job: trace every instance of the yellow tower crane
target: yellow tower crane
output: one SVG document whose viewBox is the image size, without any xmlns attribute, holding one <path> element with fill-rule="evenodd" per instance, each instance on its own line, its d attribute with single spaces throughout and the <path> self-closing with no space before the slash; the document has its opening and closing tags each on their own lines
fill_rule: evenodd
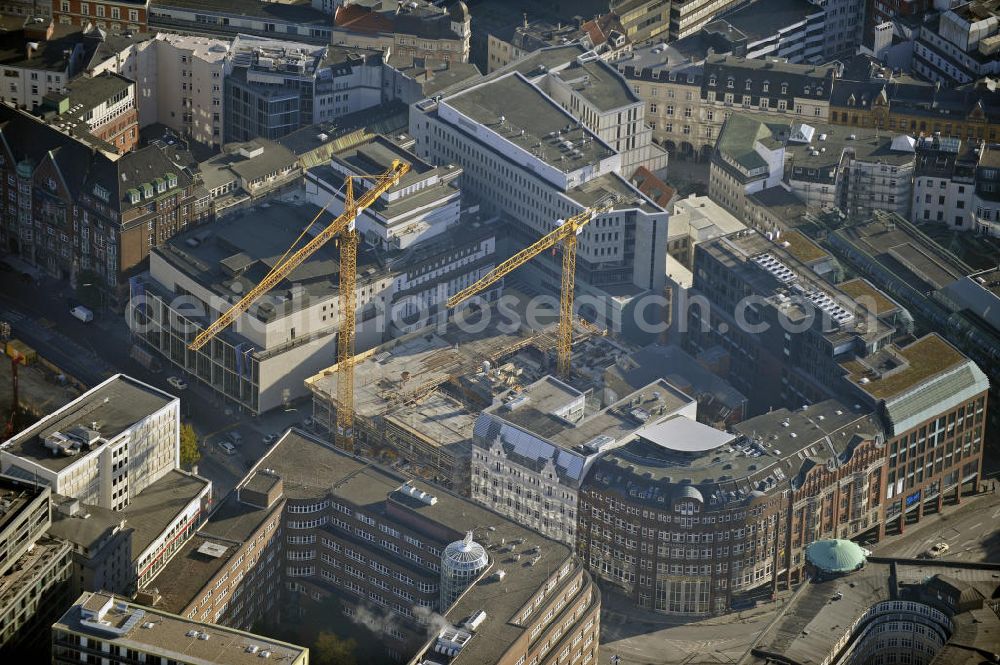
<svg viewBox="0 0 1000 665">
<path fill-rule="evenodd" d="M 196 336 L 189 349 L 198 350 L 250 308 L 253 303 L 287 277 L 321 247 L 334 237 L 339 236 L 340 244 L 339 294 L 339 331 L 337 355 L 338 386 L 337 423 L 338 444 L 353 452 L 353 372 L 356 295 L 356 277 L 358 236 L 355 226 L 356 215 L 370 206 L 384 193 L 399 182 L 400 178 L 410 170 L 410 163 L 394 160 L 390 169 L 377 176 L 348 176 L 345 185 L 345 200 L 343 212 L 309 242 L 289 255 L 291 248 L 263 279 L 240 300 Z M 354 199 L 353 180 L 366 178 L 374 180 L 372 186 L 358 199 Z M 325 211 L 328 203 L 313 219 L 301 235 L 300 240 Z"/>
<path fill-rule="evenodd" d="M 568 380 L 571 370 L 571 361 L 577 236 L 595 216 L 610 209 L 614 203 L 605 203 L 588 209 L 561 222 L 558 227 L 532 244 L 501 263 L 478 281 L 452 296 L 446 303 L 449 308 L 454 307 L 493 284 L 506 275 L 557 244 L 562 243 L 562 263 L 560 309 L 557 337 L 557 369 L 560 376 Z"/>
</svg>

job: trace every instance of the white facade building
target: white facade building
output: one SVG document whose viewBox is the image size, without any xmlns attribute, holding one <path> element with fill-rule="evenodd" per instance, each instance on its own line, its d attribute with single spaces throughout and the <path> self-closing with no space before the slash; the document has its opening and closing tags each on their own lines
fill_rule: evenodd
<svg viewBox="0 0 1000 665">
<path fill-rule="evenodd" d="M 606 309 L 597 316 L 618 317 L 647 290 L 659 291 L 664 285 L 668 214 L 622 178 L 624 156 L 587 127 L 584 119 L 569 112 L 513 65 L 511 69 L 441 98 L 424 100 L 411 107 L 410 133 L 415 139 L 419 156 L 436 164 L 455 163 L 462 167 L 462 194 L 477 201 L 485 211 L 506 218 L 512 249 L 523 247 L 554 229 L 560 220 L 597 205 L 614 202 L 612 210 L 599 215 L 584 228 L 579 238 L 577 259 L 577 291 L 596 297 Z M 531 275 L 536 286 L 556 293 L 560 287 L 561 262 L 550 256 L 540 256 L 522 270 Z M 519 64 L 530 71 L 538 69 L 526 60 Z M 531 56 L 544 58 L 548 48 Z"/>
<path fill-rule="evenodd" d="M 472 499 L 550 538 L 575 545 L 579 487 L 593 462 L 606 452 L 630 441 L 643 426 L 681 415 L 695 419 L 698 403 L 661 379 L 604 408 L 595 409 L 585 394 L 548 375 L 483 412 L 474 425 L 471 461 L 471 494 Z"/>
<path fill-rule="evenodd" d="M 136 42 L 122 51 L 119 57 L 107 59 L 94 68 L 93 72 L 114 71 L 136 81 L 140 122 L 143 127 L 156 123 L 162 123 L 182 136 L 213 147 L 222 146 L 224 64 L 230 45 L 229 40 L 171 33 L 157 33 L 154 39 Z"/>
<path fill-rule="evenodd" d="M 459 221 L 461 210 L 461 194 L 457 182 L 463 170 L 453 164 L 435 167 L 425 162 L 409 151 L 413 141 L 405 141 L 405 147 L 384 137 L 376 137 L 370 141 L 335 153 L 329 165 L 308 169 L 305 186 L 307 200 L 318 206 L 328 205 L 327 209 L 334 217 L 343 211 L 344 197 L 342 187 L 347 176 L 362 176 L 387 170 L 395 158 L 411 163 L 411 170 L 373 206 L 361 212 L 355 225 L 366 241 L 384 250 L 405 249 L 440 235 Z"/>
<path fill-rule="evenodd" d="M 0 473 L 48 484 L 54 492 L 111 510 L 119 510 L 127 506 L 132 498 L 179 465 L 179 399 L 119 373 L 0 445 Z"/>
</svg>

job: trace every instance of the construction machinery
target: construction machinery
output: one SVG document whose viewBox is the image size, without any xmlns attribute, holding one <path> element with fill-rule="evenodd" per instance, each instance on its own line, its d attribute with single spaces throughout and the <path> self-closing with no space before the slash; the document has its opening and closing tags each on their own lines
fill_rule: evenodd
<svg viewBox="0 0 1000 665">
<path fill-rule="evenodd" d="M 599 214 L 611 209 L 614 201 L 599 204 L 560 222 L 557 228 L 501 263 L 478 281 L 452 296 L 447 302 L 447 307 L 452 308 L 485 289 L 543 252 L 562 243 L 562 263 L 560 309 L 557 334 L 557 373 L 566 380 L 570 377 L 573 327 L 574 319 L 573 314 L 577 237 L 585 225 Z"/>
<path fill-rule="evenodd" d="M 390 168 L 378 176 L 346 176 L 344 211 L 326 227 L 302 247 L 289 254 L 325 211 L 330 202 L 316 215 L 299 237 L 265 277 L 239 301 L 198 334 L 188 348 L 197 351 L 248 310 L 259 298 L 286 278 L 329 240 L 339 236 L 340 259 L 339 274 L 339 333 L 337 347 L 338 394 L 337 399 L 337 444 L 353 453 L 354 381 L 353 377 L 356 304 L 356 279 L 358 235 L 354 225 L 357 215 L 372 204 L 410 170 L 410 163 L 394 160 Z M 353 180 L 372 179 L 372 186 L 358 199 L 354 198 Z"/>
</svg>

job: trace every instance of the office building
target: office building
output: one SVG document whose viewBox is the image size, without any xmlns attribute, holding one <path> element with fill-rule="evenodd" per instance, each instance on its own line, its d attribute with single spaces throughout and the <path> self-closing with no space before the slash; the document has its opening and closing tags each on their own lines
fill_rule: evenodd
<svg viewBox="0 0 1000 665">
<path fill-rule="evenodd" d="M 1000 93 L 983 82 L 963 85 L 949 85 L 920 81 L 905 75 L 895 76 L 891 69 L 872 67 L 869 76 L 858 76 L 856 80 L 844 78 L 836 82 L 830 104 L 830 122 L 857 128 L 873 128 L 886 133 L 906 133 L 915 137 L 922 133 L 926 136 L 938 135 L 963 139 L 967 141 L 981 140 L 993 143 L 1000 141 Z"/>
<path fill-rule="evenodd" d="M 626 30 L 615 13 L 605 13 L 587 21 L 562 22 L 540 19 L 529 22 L 526 15 L 522 23 L 507 26 L 488 33 L 487 73 L 491 73 L 527 55 L 543 48 L 557 46 L 575 42 L 597 53 L 605 60 L 613 60 L 628 53 L 632 47 L 632 42 L 626 35 Z"/>
<path fill-rule="evenodd" d="M 150 594 L 160 596 L 158 608 L 195 619 L 207 619 L 234 627 L 250 625 L 279 600 L 305 613 L 330 596 L 340 599 L 346 620 L 362 611 L 378 617 L 386 657 L 402 660 L 446 659 L 445 663 L 511 663 L 536 657 L 539 663 L 556 662 L 565 649 L 574 649 L 587 659 L 596 654 L 600 604 L 599 593 L 570 547 L 541 537 L 522 526 L 459 497 L 353 458 L 293 429 L 278 441 L 227 499 L 194 539 L 150 586 Z M 514 551 L 525 558 L 519 565 L 508 562 Z M 436 612 L 444 621 L 429 624 Z"/>
<path fill-rule="evenodd" d="M 974 82 L 982 78 L 1000 74 L 1000 5 L 996 0 L 975 0 L 952 6 L 945 6 L 942 11 L 923 24 L 913 50 L 913 71 L 924 78 L 950 87 Z"/>
<path fill-rule="evenodd" d="M 120 510 L 128 506 L 135 497 L 178 466 L 179 444 L 179 399 L 120 373 L 108 379 L 83 395 L 0 445 L 0 471 L 7 475 L 47 485 L 56 493 L 110 510 Z"/>
<path fill-rule="evenodd" d="M 376 106 L 382 101 L 382 53 L 327 46 L 318 46 L 269 38 L 240 35 L 233 40 L 226 62 L 223 109 L 225 115 L 224 134 L 225 142 L 246 141 L 259 137 L 274 140 L 304 126 L 332 119 L 369 107 Z"/>
<path fill-rule="evenodd" d="M 986 400 L 990 381 L 977 366 L 937 334 L 932 333 L 903 346 L 891 345 L 869 356 L 842 362 L 846 380 L 866 403 L 877 410 L 887 429 L 886 520 L 898 519 L 898 530 L 904 532 L 908 513 L 914 513 L 918 523 L 930 506 L 940 512 L 944 493 L 953 492 L 960 503 L 964 485 L 979 486 L 986 421 Z M 942 395 L 928 404 L 926 394 Z"/>
<path fill-rule="evenodd" d="M 547 376 L 517 391 L 503 396 L 477 418 L 474 430 L 471 466 L 471 495 L 474 500 L 548 537 L 571 545 L 577 541 L 576 525 L 580 487 L 594 461 L 609 450 L 628 443 L 639 429 L 681 414 L 693 421 L 697 411 L 697 402 L 662 380 L 655 381 L 607 405 L 589 403 L 585 394 L 551 376 Z"/>
<path fill-rule="evenodd" d="M 48 627 L 69 601 L 70 577 L 72 573 L 72 544 L 47 534 L 51 524 L 52 496 L 50 488 L 0 475 L 0 499 L 5 507 L 0 533 L 0 648 L 0 657 L 17 662 L 36 662 L 47 657 L 47 650 L 42 646 L 47 638 Z"/>
<path fill-rule="evenodd" d="M 402 250 L 437 237 L 459 222 L 461 214 L 461 194 L 458 182 L 463 170 L 453 164 L 436 167 L 417 157 L 412 151 L 414 147 L 412 139 L 378 136 L 334 153 L 328 164 L 314 166 L 307 171 L 305 178 L 306 199 L 315 205 L 324 206 L 336 217 L 344 208 L 343 191 L 346 177 L 356 177 L 380 173 L 390 168 L 393 160 L 403 160 L 411 165 L 410 171 L 374 205 L 359 214 L 356 221 L 357 230 L 368 243 L 385 251 Z"/>
<path fill-rule="evenodd" d="M 634 298 L 648 290 L 658 291 L 663 288 L 667 214 L 622 178 L 626 158 L 641 160 L 644 151 L 658 161 L 661 157 L 641 143 L 650 137 L 642 117 L 644 107 L 623 83 L 609 77 L 595 56 L 582 56 L 576 67 L 565 67 L 580 47 L 574 46 L 556 50 L 544 49 L 475 85 L 437 99 L 421 101 L 412 108 L 409 133 L 417 140 L 418 155 L 436 164 L 456 163 L 463 168 L 463 194 L 477 198 L 483 210 L 508 218 L 513 248 L 524 246 L 552 230 L 556 221 L 594 206 L 615 202 L 612 210 L 600 215 L 578 236 L 577 290 L 599 297 L 613 291 L 613 297 L 606 300 L 608 310 L 620 312 L 634 304 Z M 523 269 L 535 277 L 537 285 L 546 290 L 559 291 L 561 266 L 549 256 L 541 256 Z M 616 124 L 628 138 L 620 152 L 597 134 L 609 131 L 617 133 Z M 589 67 L 601 67 L 601 78 L 577 85 L 569 82 Z M 591 95 L 599 112 L 589 112 Z M 535 84 L 521 69 L 542 80 Z M 568 103 L 576 110 L 571 113 L 562 106 Z M 611 111 L 628 108 L 628 114 Z"/>
<path fill-rule="evenodd" d="M 211 500 L 211 483 L 195 475 L 174 468 L 134 497 L 124 509 L 112 510 L 66 497 L 56 497 L 50 534 L 73 543 L 74 579 L 73 590 L 78 593 L 87 590 L 102 590 L 131 597 L 166 565 L 172 555 L 184 545 L 197 529 L 208 510 Z"/>
<path fill-rule="evenodd" d="M 136 662 L 170 662 L 179 665 L 200 665 L 204 663 L 223 665 L 249 665 L 265 659 L 278 661 L 290 665 L 308 665 L 309 649 L 261 636 L 209 623 L 196 621 L 140 605 L 106 593 L 83 593 L 52 626 L 52 665 L 70 665 L 96 658 L 109 665 L 130 665 Z"/>
<path fill-rule="evenodd" d="M 333 24 L 330 44 L 394 52 L 401 55 L 468 62 L 471 32 L 471 17 L 468 7 L 460 0 L 446 9 L 425 0 L 411 0 L 405 3 L 376 3 L 354 0 L 334 4 L 333 8 L 326 6 L 328 0 L 323 0 L 324 9 L 333 14 Z"/>
<path fill-rule="evenodd" d="M 95 76 L 82 76 L 72 80 L 66 85 L 63 92 L 49 92 L 38 112 L 50 123 L 65 131 L 87 133 L 114 148 L 117 153 L 124 154 L 138 146 L 139 134 L 136 87 L 134 82 L 117 74 L 108 72 Z"/>
<path fill-rule="evenodd" d="M 706 297 L 711 306 L 689 306 L 686 346 L 694 356 L 717 347 L 726 360 L 719 363 L 720 373 L 750 399 L 750 414 L 760 414 L 777 405 L 793 408 L 829 397 L 843 373 L 839 363 L 845 354 L 868 355 L 888 344 L 897 332 L 912 331 L 912 320 L 904 309 L 864 282 L 838 283 L 842 269 L 832 255 L 796 231 L 786 231 L 770 238 L 749 229 L 701 244 L 695 249 L 693 293 Z M 749 295 L 758 300 L 748 307 L 743 299 Z M 757 325 L 765 328 L 752 333 Z"/>
<path fill-rule="evenodd" d="M 779 583 L 801 582 L 805 564 L 803 552 L 807 544 L 827 534 L 858 534 L 878 525 L 884 460 L 882 431 L 869 411 L 855 412 L 833 400 L 796 411 L 780 410 L 743 422 L 732 433 L 716 430 L 680 416 L 639 429 L 634 440 L 596 461 L 581 490 L 579 551 L 594 575 L 618 586 L 640 607 L 667 614 L 692 616 L 724 613 L 745 600 L 770 596 Z"/>
<path fill-rule="evenodd" d="M 719 54 L 727 52 L 750 59 L 779 58 L 791 63 L 818 64 L 823 61 L 825 46 L 827 13 L 823 8 L 808 0 L 757 0 L 737 7 L 720 15 L 704 25 L 702 40 L 728 43 L 729 48 L 718 49 Z"/>
<path fill-rule="evenodd" d="M 334 243 L 326 244 L 285 280 L 200 351 L 188 352 L 185 325 L 202 325 L 230 307 L 232 293 L 244 293 L 260 281 L 277 258 L 282 256 L 321 209 L 309 203 L 274 203 L 241 217 L 234 215 L 203 230 L 193 230 L 153 249 L 149 276 L 133 281 L 132 292 L 150 304 L 134 310 L 136 332 L 152 350 L 242 409 L 261 414 L 307 393 L 302 381 L 330 365 L 336 354 L 336 336 L 339 324 L 339 253 Z M 427 316 L 436 316 L 447 296 L 473 282 L 492 268 L 496 249 L 495 231 L 486 218 L 464 214 L 439 235 L 406 251 L 362 243 L 358 256 L 356 349 L 359 353 L 407 331 L 410 325 L 427 325 Z M 421 205 L 421 197 L 431 192 L 400 186 L 380 197 L 391 206 Z M 391 161 L 395 154 L 385 149 L 370 155 Z M 375 171 L 382 172 L 390 166 L 382 163 Z M 411 182 L 421 182 L 419 169 Z M 329 223 L 328 213 L 317 224 Z"/>
</svg>

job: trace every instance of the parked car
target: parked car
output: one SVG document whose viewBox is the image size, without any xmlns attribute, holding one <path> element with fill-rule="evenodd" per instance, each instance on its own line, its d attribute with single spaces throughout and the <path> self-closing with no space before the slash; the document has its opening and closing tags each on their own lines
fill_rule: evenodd
<svg viewBox="0 0 1000 665">
<path fill-rule="evenodd" d="M 218 443 L 219 448 L 227 455 L 231 456 L 236 454 L 237 450 L 233 444 L 227 441 L 222 441 Z"/>
<path fill-rule="evenodd" d="M 233 430 L 228 433 L 228 437 L 230 441 L 234 446 L 238 446 L 242 444 L 243 439 L 241 434 L 237 430 Z"/>
<path fill-rule="evenodd" d="M 950 548 L 949 544 L 945 542 L 938 542 L 927 550 L 925 554 L 926 558 L 937 558 L 948 552 Z"/>
<path fill-rule="evenodd" d="M 311 417 L 306 417 L 303 422 L 304 427 L 307 428 L 312 428 L 314 424 L 314 419 Z"/>
<path fill-rule="evenodd" d="M 179 391 L 183 391 L 188 388 L 188 384 L 184 380 L 176 376 L 172 376 L 167 379 L 167 382 L 170 386 Z"/>
<path fill-rule="evenodd" d="M 278 439 L 278 435 L 275 433 L 269 433 L 263 436 L 262 441 L 264 445 L 269 446 L 275 443 Z"/>
<path fill-rule="evenodd" d="M 76 318 L 85 323 L 88 323 L 92 321 L 94 317 L 93 312 L 89 309 L 81 305 L 78 305 L 70 309 L 70 313 Z"/>
</svg>

